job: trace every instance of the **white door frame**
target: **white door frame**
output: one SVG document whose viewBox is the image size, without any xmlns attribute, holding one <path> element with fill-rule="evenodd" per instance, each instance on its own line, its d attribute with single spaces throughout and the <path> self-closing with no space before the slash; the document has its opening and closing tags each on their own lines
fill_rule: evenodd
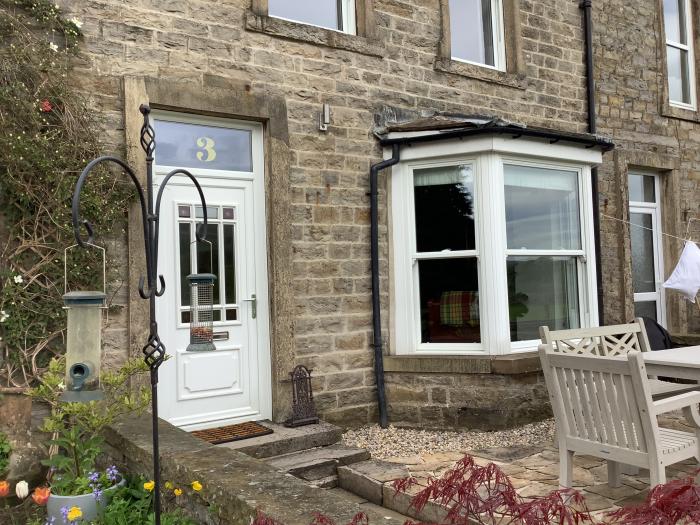
<svg viewBox="0 0 700 525">
<path fill-rule="evenodd" d="M 663 254 L 662 228 L 660 175 L 655 172 L 636 170 L 630 170 L 629 175 L 653 177 L 654 183 L 654 202 L 629 201 L 629 213 L 643 214 L 651 216 L 652 222 L 652 237 L 654 256 L 655 292 L 634 293 L 634 303 L 655 301 L 657 306 L 656 310 L 658 323 L 665 327 L 667 326 L 666 319 L 665 291 L 663 284 L 665 277 L 665 272 Z M 640 227 L 630 224 L 630 228 Z"/>
<path fill-rule="evenodd" d="M 242 181 L 249 181 L 253 188 L 254 235 L 250 239 L 246 237 L 246 250 L 255 250 L 254 258 L 256 263 L 254 283 L 250 287 L 255 290 L 257 307 L 256 325 L 257 329 L 255 334 L 259 384 L 258 383 L 259 416 L 254 419 L 272 419 L 272 381 L 271 362 L 267 242 L 267 221 L 265 191 L 265 166 L 263 132 L 263 127 L 261 123 L 167 111 L 154 110 L 152 116 L 154 120 L 168 121 L 251 130 L 253 172 L 226 171 L 186 167 L 187 171 L 194 175 L 203 188 L 229 187 L 233 188 L 241 185 Z M 158 186 L 166 174 L 180 166 L 160 166 L 154 163 L 154 186 Z M 196 201 L 197 191 L 191 181 L 183 176 L 174 176 L 167 185 L 190 186 Z M 252 308 L 250 297 L 239 297 L 240 315 L 249 316 Z M 162 333 L 176 328 L 180 323 L 180 318 L 162 324 Z M 188 425 L 187 429 L 207 428 L 206 424 Z M 173 213 L 172 209 L 163 208 L 160 213 Z M 161 255 L 166 252 L 161 248 Z M 179 268 L 179 260 L 175 267 Z M 176 286 L 176 282 L 169 285 Z"/>
</svg>

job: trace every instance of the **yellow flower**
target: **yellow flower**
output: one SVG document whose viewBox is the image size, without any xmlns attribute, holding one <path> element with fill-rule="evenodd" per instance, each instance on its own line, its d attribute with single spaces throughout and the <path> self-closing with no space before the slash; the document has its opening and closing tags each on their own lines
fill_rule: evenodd
<svg viewBox="0 0 700 525">
<path fill-rule="evenodd" d="M 69 521 L 74 521 L 82 517 L 83 515 L 82 511 L 81 511 L 80 507 L 76 506 L 72 506 L 69 510 L 66 516 Z"/>
<path fill-rule="evenodd" d="M 173 485 L 170 481 L 166 481 L 165 485 L 165 489 L 170 490 L 171 490 L 175 487 Z"/>
<path fill-rule="evenodd" d="M 173 490 L 175 496 L 181 496 L 183 492 L 180 488 L 177 488 Z"/>
<path fill-rule="evenodd" d="M 155 486 L 155 482 L 153 481 L 148 481 L 150 482 L 145 482 L 143 485 L 144 489 L 150 492 L 153 491 L 153 490 Z"/>
<path fill-rule="evenodd" d="M 202 486 L 200 482 L 195 480 L 191 484 L 192 489 L 196 492 L 198 492 L 202 490 Z"/>
</svg>

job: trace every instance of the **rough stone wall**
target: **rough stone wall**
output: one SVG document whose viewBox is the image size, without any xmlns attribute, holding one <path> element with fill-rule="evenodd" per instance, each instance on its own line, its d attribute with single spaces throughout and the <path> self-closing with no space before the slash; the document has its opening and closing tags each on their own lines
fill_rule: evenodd
<svg viewBox="0 0 700 525">
<path fill-rule="evenodd" d="M 269 93 L 286 98 L 289 122 L 291 158 L 293 265 L 296 304 L 294 335 L 297 360 L 314 368 L 317 405 L 326 419 L 347 424 L 363 423 L 375 418 L 375 399 L 371 352 L 371 319 L 369 253 L 368 169 L 381 156 L 372 132 L 374 116 L 383 104 L 407 110 L 489 114 L 532 125 L 578 132 L 587 131 L 581 16 L 577 0 L 523 0 L 519 3 L 522 38 L 518 45 L 526 70 L 520 88 L 434 69 L 441 31 L 439 0 L 375 0 L 376 41 L 364 51 L 350 51 L 303 41 L 304 27 L 291 39 L 246 29 L 246 15 L 251 0 L 58 0 L 65 10 L 82 21 L 85 38 L 82 55 L 76 62 L 75 79 L 93 96 L 94 104 L 105 118 L 104 142 L 115 151 L 124 147 L 122 76 L 138 75 L 202 83 L 204 77 L 247 82 L 254 93 Z M 388 320 L 387 227 L 380 227 L 384 318 Z M 318 132 L 317 119 L 323 102 L 331 104 L 331 125 L 327 133 Z M 455 390 L 478 392 L 483 379 L 455 378 Z M 386 225 L 386 195 L 383 187 L 380 196 L 382 225 Z M 606 283 L 614 296 L 614 273 L 606 267 Z M 620 53 L 622 60 L 635 53 Z M 618 22 L 623 29 L 630 20 Z"/>
<path fill-rule="evenodd" d="M 617 148 L 613 156 L 609 154 L 600 172 L 601 213 L 623 219 L 628 219 L 627 174 L 629 167 L 654 169 L 662 173 L 661 195 L 664 232 L 684 238 L 688 217 L 698 217 L 699 208 L 697 203 L 700 160 L 700 151 L 698 147 L 700 117 L 697 112 L 679 111 L 669 108 L 666 94 L 665 51 L 662 27 L 662 12 L 659 0 L 642 0 L 635 2 L 610 0 L 605 2 L 594 2 L 594 45 L 596 66 L 598 129 L 613 138 Z M 603 217 L 601 222 L 606 324 L 630 321 L 633 316 L 629 229 L 616 221 Z M 676 292 L 667 292 L 667 319 L 670 330 L 681 333 L 700 329 L 700 315 L 696 306 L 680 301 Z M 682 247 L 681 240 L 665 237 L 664 242 L 665 277 L 669 275 L 676 263 Z M 691 232 L 697 242 L 700 223 L 694 222 Z M 697 16 L 697 3 L 693 2 L 693 8 Z M 695 39 L 697 43 L 697 22 Z"/>
<path fill-rule="evenodd" d="M 551 409 L 547 401 L 547 390 L 541 373 L 535 372 L 518 375 L 474 374 L 427 374 L 387 373 L 386 379 L 390 402 L 389 413 L 391 421 L 400 421 L 407 426 L 418 426 L 424 428 L 444 428 L 484 430 L 506 429 L 551 417 Z"/>
</svg>

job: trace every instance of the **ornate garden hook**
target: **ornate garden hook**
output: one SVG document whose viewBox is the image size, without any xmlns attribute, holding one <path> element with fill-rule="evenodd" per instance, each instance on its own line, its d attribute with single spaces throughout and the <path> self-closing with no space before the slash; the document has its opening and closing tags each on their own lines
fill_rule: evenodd
<svg viewBox="0 0 700 525">
<path fill-rule="evenodd" d="M 72 223 L 76 242 L 84 248 L 93 243 L 94 231 L 89 221 L 80 218 L 80 195 L 89 174 L 99 165 L 113 163 L 120 167 L 129 177 L 136 189 L 140 206 L 144 240 L 144 250 L 146 261 L 146 276 L 140 277 L 138 286 L 140 298 L 149 300 L 149 307 L 150 318 L 148 339 L 142 350 L 144 359 L 150 370 L 152 399 L 153 451 L 155 490 L 154 501 L 155 525 L 161 525 L 160 478 L 157 396 L 158 370 L 165 357 L 165 347 L 159 337 L 156 319 L 155 299 L 165 293 L 165 281 L 162 275 L 157 275 L 160 208 L 163 191 L 170 179 L 177 175 L 188 177 L 193 183 L 199 194 L 203 212 L 203 221 L 196 230 L 196 238 L 201 241 L 205 239 L 207 228 L 207 207 L 202 189 L 198 181 L 189 171 L 182 169 L 175 169 L 165 176 L 154 199 L 153 178 L 153 164 L 156 145 L 156 135 L 150 121 L 150 106 L 143 104 L 139 109 L 143 116 L 143 123 L 140 134 L 140 143 L 146 155 L 146 185 L 145 189 L 130 166 L 120 159 L 112 156 L 102 156 L 90 162 L 82 172 L 76 184 L 72 201 Z M 87 231 L 87 241 L 81 237 L 81 226 Z"/>
</svg>

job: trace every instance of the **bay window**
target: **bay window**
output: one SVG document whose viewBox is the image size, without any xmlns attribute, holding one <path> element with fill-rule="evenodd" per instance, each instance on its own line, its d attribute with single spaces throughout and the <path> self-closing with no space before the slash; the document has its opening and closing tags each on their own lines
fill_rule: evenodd
<svg viewBox="0 0 700 525">
<path fill-rule="evenodd" d="M 600 160 L 600 152 L 582 152 L 568 146 L 532 144 L 538 155 L 514 153 L 512 144 L 519 143 L 520 152 L 529 139 L 512 140 L 494 139 L 487 143 L 424 144 L 405 149 L 400 163 L 392 170 L 391 189 L 392 273 L 393 281 L 392 314 L 392 351 L 396 354 L 498 354 L 537 349 L 539 325 L 561 330 L 597 324 L 590 166 Z"/>
</svg>

